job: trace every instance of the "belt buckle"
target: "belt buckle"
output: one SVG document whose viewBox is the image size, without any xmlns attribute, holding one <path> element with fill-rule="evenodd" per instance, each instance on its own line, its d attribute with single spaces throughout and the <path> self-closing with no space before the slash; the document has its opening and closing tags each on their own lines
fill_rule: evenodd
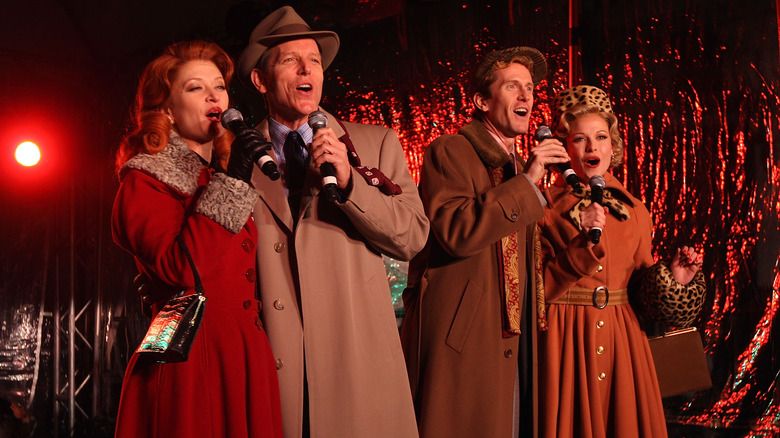
<svg viewBox="0 0 780 438">
<path fill-rule="evenodd" d="M 592 300 L 593 306 L 599 309 L 604 309 L 608 305 L 609 299 L 609 293 L 607 288 L 603 286 L 598 286 L 600 287 L 595 288 L 592 296 Z M 600 291 L 604 291 L 605 297 L 603 304 L 598 304 L 598 296 Z"/>
</svg>

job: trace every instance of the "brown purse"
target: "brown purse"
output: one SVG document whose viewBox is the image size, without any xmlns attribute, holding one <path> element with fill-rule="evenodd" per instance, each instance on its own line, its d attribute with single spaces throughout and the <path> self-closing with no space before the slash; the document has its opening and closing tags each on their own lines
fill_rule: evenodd
<svg viewBox="0 0 780 438">
<path fill-rule="evenodd" d="M 662 336 L 648 338 L 662 397 L 664 398 L 712 388 L 712 384 L 708 366 L 703 348 L 702 340 L 695 326 L 666 333 Z"/>
</svg>

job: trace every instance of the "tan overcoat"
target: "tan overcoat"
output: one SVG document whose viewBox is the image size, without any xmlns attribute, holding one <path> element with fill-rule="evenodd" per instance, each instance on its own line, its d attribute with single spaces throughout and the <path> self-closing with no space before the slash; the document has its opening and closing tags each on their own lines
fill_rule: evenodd
<svg viewBox="0 0 780 438">
<path fill-rule="evenodd" d="M 259 194 L 253 215 L 258 228 L 258 277 L 265 327 L 277 362 L 285 438 L 300 438 L 304 404 L 304 360 L 307 380 L 312 437 L 416 437 L 417 433 L 411 396 L 382 254 L 400 260 L 408 260 L 424 247 L 429 226 L 414 183 L 409 173 L 402 148 L 395 133 L 384 127 L 344 123 L 363 165 L 380 169 L 404 191 L 396 196 L 384 195 L 353 170 L 351 194 L 344 204 L 330 204 L 324 196 L 319 196 L 321 177 L 312 170 L 306 178 L 299 222 L 295 228 L 281 179 L 272 181 L 256 169 L 252 181 Z M 333 117 L 328 113 L 328 126 L 340 137 L 344 132 Z M 257 128 L 269 139 L 268 120 Z"/>
<path fill-rule="evenodd" d="M 511 233 L 518 232 L 520 285 L 528 285 L 530 245 L 536 221 L 544 215 L 541 196 L 527 177 L 518 175 L 492 187 L 489 168 L 503 167 L 509 160 L 509 155 L 478 120 L 462 128 L 457 135 L 445 135 L 433 142 L 426 151 L 420 186 L 421 195 L 431 224 L 431 233 L 425 250 L 411 262 L 409 276 L 409 286 L 403 293 L 407 314 L 401 331 L 421 437 L 511 437 L 513 424 L 515 379 L 520 369 L 520 381 L 532 382 L 534 361 L 527 343 L 532 339 L 535 324 L 527 296 L 523 314 L 526 330 L 522 336 L 502 337 L 502 313 L 497 242 Z M 532 431 L 535 405 L 533 394 L 528 392 L 518 408 L 524 419 L 523 430 Z"/>
</svg>

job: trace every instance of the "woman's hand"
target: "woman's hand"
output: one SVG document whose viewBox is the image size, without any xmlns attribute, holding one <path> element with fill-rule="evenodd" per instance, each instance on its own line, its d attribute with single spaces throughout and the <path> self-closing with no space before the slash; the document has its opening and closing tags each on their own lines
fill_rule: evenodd
<svg viewBox="0 0 780 438">
<path fill-rule="evenodd" d="M 698 254 L 695 249 L 691 247 L 684 246 L 678 249 L 671 262 L 670 269 L 677 282 L 686 286 L 692 279 L 701 266 L 703 261 L 703 254 Z"/>
<path fill-rule="evenodd" d="M 606 222 L 606 214 L 607 208 L 596 203 L 592 203 L 580 212 L 580 221 L 582 228 L 582 232 L 587 236 L 591 229 L 598 228 L 603 232 Z M 588 239 L 588 245 L 591 249 L 595 244 Z"/>
</svg>

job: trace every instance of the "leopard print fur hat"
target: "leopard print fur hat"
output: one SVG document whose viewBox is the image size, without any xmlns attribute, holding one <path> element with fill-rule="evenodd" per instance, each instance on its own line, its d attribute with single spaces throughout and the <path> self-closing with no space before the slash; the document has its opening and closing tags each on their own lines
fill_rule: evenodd
<svg viewBox="0 0 780 438">
<path fill-rule="evenodd" d="M 595 105 L 599 107 L 601 111 L 613 113 L 611 104 L 606 92 L 594 86 L 586 85 L 580 85 L 564 90 L 556 95 L 552 109 L 554 122 L 560 120 L 560 116 L 568 109 L 579 104 Z"/>
</svg>

